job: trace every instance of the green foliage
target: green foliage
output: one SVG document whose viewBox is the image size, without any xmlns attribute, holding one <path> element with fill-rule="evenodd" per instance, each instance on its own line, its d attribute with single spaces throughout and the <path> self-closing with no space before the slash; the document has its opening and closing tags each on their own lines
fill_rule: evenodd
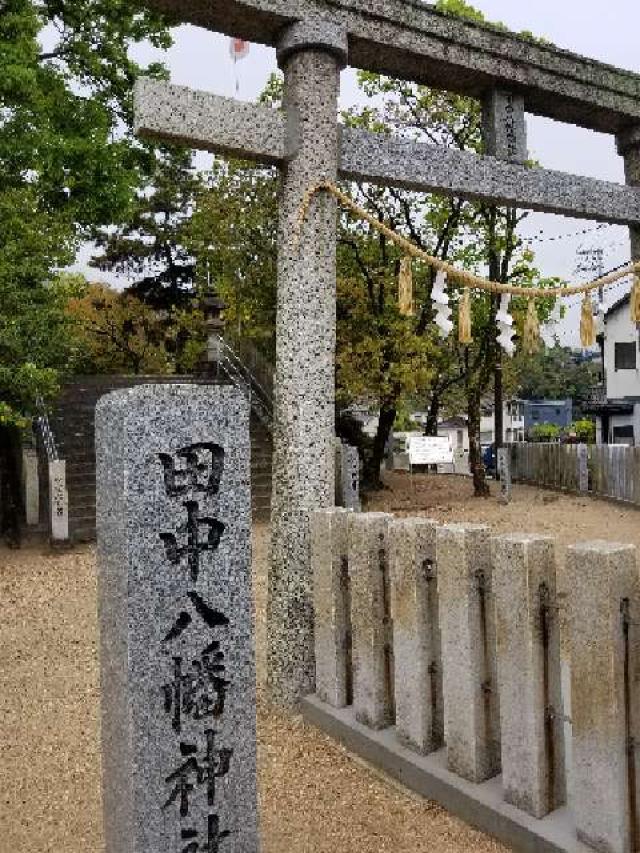
<svg viewBox="0 0 640 853">
<path fill-rule="evenodd" d="M 484 14 L 463 0 L 439 0 L 435 5 L 436 10 L 452 16 L 474 21 L 480 23 L 485 23 L 486 21 Z"/>
<path fill-rule="evenodd" d="M 436 10 L 446 14 L 483 24 L 495 30 L 506 32 L 510 32 L 508 28 L 501 22 L 488 22 L 483 13 L 478 10 L 463 0 L 439 0 L 435 5 Z M 541 44 L 552 44 L 548 40 L 534 35 L 530 30 L 524 30 L 516 34 L 521 38 Z"/>
<path fill-rule="evenodd" d="M 133 0 L 3 0 L 0 18 L 0 258 L 0 399 L 4 422 L 18 421 L 32 412 L 37 394 L 52 394 L 56 374 L 72 368 L 74 355 L 68 344 L 61 289 L 69 285 L 54 272 L 72 261 L 79 243 L 91 235 L 96 227 L 128 217 L 134 189 L 144 183 L 150 154 L 132 139 L 132 83 L 141 70 L 130 56 L 131 45 L 147 40 L 160 48 L 170 45 L 169 33 L 161 19 Z M 163 72 L 157 66 L 144 70 L 154 76 Z"/>
<path fill-rule="evenodd" d="M 195 267 L 192 255 L 185 245 L 186 231 L 195 201 L 203 185 L 194 168 L 192 151 L 178 147 L 157 147 L 150 155 L 152 165 L 148 184 L 137 190 L 135 199 L 124 220 L 116 229 L 112 226 L 100 231 L 96 243 L 104 252 L 94 258 L 92 263 L 103 271 L 108 270 L 128 277 L 130 283 L 127 291 L 156 308 L 165 309 L 188 304 L 195 284 Z"/>
<path fill-rule="evenodd" d="M 167 310 L 155 309 L 131 294 L 117 292 L 106 285 L 92 284 L 81 294 L 68 300 L 66 314 L 72 324 L 70 330 L 79 354 L 77 368 L 84 373 L 163 374 L 188 373 L 193 371 L 204 349 L 206 334 L 203 316 L 197 311 L 174 308 Z"/>
<path fill-rule="evenodd" d="M 209 189 L 200 196 L 197 208 L 186 229 L 185 243 L 196 259 L 196 279 L 198 292 L 214 289 L 226 303 L 225 318 L 228 326 L 244 336 L 251 338 L 267 356 L 273 358 L 275 351 L 274 340 L 276 305 L 277 249 L 277 175 L 274 169 L 236 161 L 216 162 L 209 177 Z"/>
<path fill-rule="evenodd" d="M 594 387 L 601 380 L 601 365 L 593 361 L 585 361 L 577 357 L 571 349 L 556 345 L 552 347 L 544 347 L 537 353 L 531 356 L 520 351 L 514 362 L 518 396 L 527 399 L 572 399 L 578 406 L 586 400 Z"/>
<path fill-rule="evenodd" d="M 412 419 L 407 408 L 403 407 L 397 412 L 393 427 L 394 432 L 404 432 L 421 431 L 421 425 Z"/>
<path fill-rule="evenodd" d="M 559 440 L 561 433 L 560 427 L 554 424 L 545 422 L 532 427 L 529 432 L 529 439 L 535 442 L 554 442 Z"/>
<path fill-rule="evenodd" d="M 78 356 L 72 331 L 72 324 L 65 311 L 68 299 L 83 292 L 85 285 L 82 277 L 62 274 L 54 277 L 43 285 L 20 289 L 0 277 L 0 394 L 4 423 L 22 424 L 25 419 L 35 414 L 37 398 L 49 399 L 57 392 L 58 374 L 72 372 Z"/>
<path fill-rule="evenodd" d="M 574 433 L 578 442 L 588 444 L 594 444 L 596 440 L 596 426 L 594 421 L 585 418 L 573 422 L 569 430 L 570 433 Z"/>
</svg>

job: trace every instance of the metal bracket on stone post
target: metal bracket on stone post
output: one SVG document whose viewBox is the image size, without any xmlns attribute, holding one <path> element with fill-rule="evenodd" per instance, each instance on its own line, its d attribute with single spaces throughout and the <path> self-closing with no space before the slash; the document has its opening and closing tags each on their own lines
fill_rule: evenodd
<svg viewBox="0 0 640 853">
<path fill-rule="evenodd" d="M 61 544 L 69 541 L 69 501 L 66 483 L 66 460 L 53 460 L 48 462 L 49 484 L 49 499 L 51 539 L 53 544 Z"/>
<path fill-rule="evenodd" d="M 491 552 L 488 526 L 482 525 L 449 525 L 437 529 L 438 590 L 442 649 L 444 709 L 448 765 L 451 771 L 472 782 L 482 782 L 500 773 L 500 735 L 499 700 L 496 661 L 496 634 L 491 574 Z"/>
<path fill-rule="evenodd" d="M 500 484 L 500 503 L 507 505 L 511 502 L 512 496 L 511 459 L 511 449 L 508 445 L 507 447 L 498 448 L 497 453 L 497 468 Z"/>
<path fill-rule="evenodd" d="M 501 724 L 502 777 L 505 801 L 540 819 L 563 804 L 566 798 L 560 654 L 560 636 L 556 600 L 556 568 L 553 538 L 514 534 L 493 539 L 493 586 L 496 610 L 496 623 L 501 626 L 497 638 L 497 653 Z"/>
<path fill-rule="evenodd" d="M 284 107 L 286 118 L 286 158 L 283 166 L 280 199 L 277 312 L 272 519 L 272 566 L 269 576 L 267 650 L 268 682 L 271 699 L 285 706 L 295 705 L 302 696 L 314 690 L 313 587 L 310 563 L 308 513 L 313 509 L 331 508 L 334 504 L 336 281 L 336 202 L 325 193 L 315 198 L 298 234 L 299 208 L 309 187 L 323 180 L 336 181 L 338 170 L 338 129 L 337 116 L 340 70 L 347 64 L 347 33 L 334 23 L 315 18 L 293 24 L 284 31 L 277 49 L 278 62 L 284 73 Z"/>
<path fill-rule="evenodd" d="M 393 624 L 393 638 L 395 681 L 396 731 L 401 742 L 420 753 L 427 754 L 442 747 L 444 738 L 443 723 L 442 668 L 437 585 L 436 540 L 437 521 L 419 518 L 394 520 L 390 527 L 391 610 Z"/>
<path fill-rule="evenodd" d="M 394 669 L 390 595 L 389 542 L 389 527 L 393 517 L 383 513 L 351 514 L 349 521 L 349 571 L 351 595 L 352 651 L 353 661 L 353 702 L 356 719 L 371 728 L 380 729 L 392 724 L 394 716 Z"/>
<path fill-rule="evenodd" d="M 348 567 L 348 526 L 350 514 L 346 509 L 339 508 L 312 512 L 310 518 L 311 560 L 314 582 L 314 623 L 316 674 L 316 695 L 323 701 L 336 708 L 341 708 L 352 702 L 352 680 L 350 602 L 350 587 Z"/>
<path fill-rule="evenodd" d="M 258 853 L 256 746 L 256 698 L 252 593 L 249 406 L 241 390 L 230 386 L 152 385 L 119 391 L 101 398 L 96 409 L 98 574 L 101 678 L 103 793 L 107 853 L 176 853 L 180 851 L 226 849 Z"/>
<path fill-rule="evenodd" d="M 571 630 L 572 809 L 575 815 L 578 838 L 595 849 L 612 853 L 626 853 L 637 848 L 639 838 L 638 767 L 636 748 L 639 733 L 637 700 L 638 642 L 638 625 L 640 621 L 640 601 L 635 546 L 592 541 L 571 547 L 567 550 L 567 583 L 572 595 L 568 598 Z"/>
</svg>

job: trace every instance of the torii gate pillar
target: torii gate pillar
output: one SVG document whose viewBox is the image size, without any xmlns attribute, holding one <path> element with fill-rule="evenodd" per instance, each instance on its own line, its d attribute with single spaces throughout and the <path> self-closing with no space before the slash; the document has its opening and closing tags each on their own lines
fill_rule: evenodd
<svg viewBox="0 0 640 853">
<path fill-rule="evenodd" d="M 347 35 L 332 22 L 314 20 L 295 23 L 285 31 L 277 50 L 279 66 L 284 70 L 284 104 L 286 119 L 286 157 L 281 178 L 279 232 L 272 519 L 272 549 L 268 588 L 267 627 L 268 688 L 272 701 L 291 707 L 304 695 L 314 690 L 315 675 L 313 631 L 312 578 L 310 572 L 308 512 L 333 506 L 334 492 L 336 285 L 336 203 L 326 194 L 316 196 L 297 242 L 295 238 L 299 208 L 307 189 L 321 180 L 337 181 L 339 148 L 337 115 L 340 71 L 347 61 Z"/>
<path fill-rule="evenodd" d="M 640 125 L 635 125 L 619 134 L 616 139 L 618 152 L 624 159 L 626 183 L 631 186 L 640 186 Z M 630 226 L 631 258 L 635 261 L 640 260 L 640 227 L 636 226 Z"/>
</svg>

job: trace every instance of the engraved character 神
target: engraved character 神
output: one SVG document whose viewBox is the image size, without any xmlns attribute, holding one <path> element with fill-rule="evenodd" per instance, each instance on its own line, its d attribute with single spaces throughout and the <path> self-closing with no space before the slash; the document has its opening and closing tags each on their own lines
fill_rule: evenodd
<svg viewBox="0 0 640 853">
<path fill-rule="evenodd" d="M 208 815 L 208 837 L 206 842 L 199 844 L 197 840 L 193 840 L 182 849 L 181 853 L 219 853 L 220 849 L 220 842 L 231 835 L 229 830 L 220 831 L 219 818 L 216 814 Z M 195 830 L 191 829 L 181 831 L 182 840 L 197 839 L 199 833 Z"/>
<path fill-rule="evenodd" d="M 205 732 L 207 743 L 207 752 L 203 761 L 199 764 L 196 754 L 198 750 L 195 744 L 180 743 L 180 753 L 187 759 L 178 769 L 165 778 L 165 782 L 174 784 L 173 790 L 162 807 L 163 811 L 179 799 L 181 817 L 187 817 L 189 813 L 189 798 L 196 785 L 207 784 L 207 801 L 210 806 L 214 805 L 216 779 L 224 777 L 229 771 L 233 749 L 215 749 L 215 733 L 212 729 Z"/>
</svg>

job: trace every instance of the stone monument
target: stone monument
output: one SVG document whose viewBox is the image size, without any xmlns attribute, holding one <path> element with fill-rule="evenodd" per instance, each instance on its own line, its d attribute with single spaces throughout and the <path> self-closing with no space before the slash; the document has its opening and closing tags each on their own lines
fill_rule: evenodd
<svg viewBox="0 0 640 853">
<path fill-rule="evenodd" d="M 103 783 L 106 853 L 192 853 L 221 850 L 257 853 L 256 728 L 254 641 L 250 565 L 250 457 L 248 405 L 239 389 L 222 386 L 158 385 L 128 389 L 104 396 L 96 409 L 98 562 L 102 716 Z"/>
</svg>

